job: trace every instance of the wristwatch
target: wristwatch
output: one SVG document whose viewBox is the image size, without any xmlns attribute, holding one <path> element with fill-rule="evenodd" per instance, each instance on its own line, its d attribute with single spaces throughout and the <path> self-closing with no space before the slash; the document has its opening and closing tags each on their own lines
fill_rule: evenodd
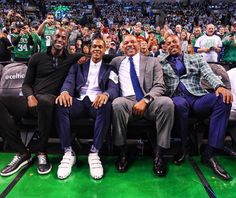
<svg viewBox="0 0 236 198">
<path fill-rule="evenodd" d="M 154 99 L 150 96 L 145 96 L 143 99 L 146 104 L 149 105 L 153 100 Z"/>
</svg>

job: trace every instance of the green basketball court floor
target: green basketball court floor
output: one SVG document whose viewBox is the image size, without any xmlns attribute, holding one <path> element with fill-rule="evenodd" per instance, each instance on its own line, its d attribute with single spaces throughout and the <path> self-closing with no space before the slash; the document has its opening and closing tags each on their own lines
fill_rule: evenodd
<svg viewBox="0 0 236 198">
<path fill-rule="evenodd" d="M 232 181 L 227 182 L 223 181 L 216 177 L 212 171 L 199 162 L 199 157 L 193 157 L 192 160 L 186 160 L 183 165 L 175 166 L 169 159 L 169 171 L 166 177 L 162 178 L 156 177 L 152 171 L 152 162 L 151 157 L 137 157 L 126 173 L 118 173 L 115 168 L 114 163 L 117 158 L 105 156 L 102 158 L 105 174 L 102 180 L 94 181 L 89 175 L 89 169 L 87 161 L 87 155 L 79 156 L 77 164 L 73 168 L 71 176 L 65 180 L 58 180 L 56 174 L 58 165 L 61 159 L 60 154 L 50 155 L 50 160 L 54 166 L 51 173 L 43 176 L 39 175 L 38 176 L 36 162 L 32 165 L 9 177 L 0 177 L 0 197 L 19 198 L 29 197 L 56 198 L 64 197 L 67 198 L 151 198 L 205 198 L 209 197 L 226 198 L 236 198 L 236 159 L 231 157 L 221 156 L 217 157 L 220 162 L 233 177 Z M 13 157 L 13 153 L 0 153 L 0 168 L 7 164 Z M 200 180 L 193 167 L 198 168 L 206 180 L 205 188 L 204 182 Z"/>
</svg>

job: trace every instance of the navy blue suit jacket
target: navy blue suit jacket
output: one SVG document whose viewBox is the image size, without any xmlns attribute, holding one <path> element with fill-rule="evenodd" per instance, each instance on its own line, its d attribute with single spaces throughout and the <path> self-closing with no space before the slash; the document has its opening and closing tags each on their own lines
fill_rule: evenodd
<svg viewBox="0 0 236 198">
<path fill-rule="evenodd" d="M 90 63 L 89 59 L 86 63 L 82 64 L 76 64 L 72 65 L 67 76 L 61 89 L 61 92 L 65 91 L 69 92 L 70 96 L 75 97 L 79 97 L 80 95 L 80 90 L 86 83 L 88 75 Z M 102 62 L 99 73 L 98 82 L 99 86 L 102 91 L 102 92 L 106 92 L 110 95 L 109 100 L 113 101 L 112 100 L 119 96 L 119 88 L 118 79 L 114 80 L 113 80 L 109 78 L 110 74 L 110 72 L 114 72 L 117 76 L 117 72 L 116 68 L 111 65 Z"/>
</svg>

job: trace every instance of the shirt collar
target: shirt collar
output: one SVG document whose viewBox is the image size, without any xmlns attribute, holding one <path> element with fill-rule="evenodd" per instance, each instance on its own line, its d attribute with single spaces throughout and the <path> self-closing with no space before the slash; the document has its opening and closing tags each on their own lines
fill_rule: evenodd
<svg viewBox="0 0 236 198">
<path fill-rule="evenodd" d="M 180 59 L 178 60 L 183 61 L 183 54 L 178 54 L 180 55 L 169 55 L 167 58 L 168 61 L 174 62 L 177 60 L 175 59 Z"/>
<path fill-rule="evenodd" d="M 62 55 L 58 57 L 61 57 L 66 58 L 68 55 L 69 54 L 66 48 L 64 48 L 63 51 Z M 52 47 L 51 46 L 47 48 L 47 54 L 51 56 L 53 56 L 51 51 Z"/>
<path fill-rule="evenodd" d="M 90 65 L 97 67 L 100 67 L 102 63 L 102 60 L 96 63 L 93 62 L 91 58 L 90 61 Z"/>
<path fill-rule="evenodd" d="M 132 57 L 134 62 L 138 62 L 137 61 L 139 62 L 140 58 L 140 52 L 139 52 L 133 56 Z M 127 61 L 129 61 L 129 57 L 127 55 L 126 57 Z"/>
</svg>

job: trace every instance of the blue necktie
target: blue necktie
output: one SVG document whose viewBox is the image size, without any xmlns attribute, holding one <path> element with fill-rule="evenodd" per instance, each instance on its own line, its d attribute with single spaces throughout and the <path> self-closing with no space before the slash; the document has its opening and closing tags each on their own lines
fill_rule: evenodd
<svg viewBox="0 0 236 198">
<path fill-rule="evenodd" d="M 144 97 L 144 95 L 141 88 L 137 74 L 135 70 L 134 61 L 133 63 L 133 58 L 131 57 L 129 57 L 130 65 L 130 75 L 134 91 L 136 96 L 136 100 L 139 101 Z"/>
<path fill-rule="evenodd" d="M 174 60 L 174 62 L 177 74 L 179 77 L 186 73 L 186 70 L 184 65 L 180 59 L 178 58 L 180 57 L 175 57 Z M 184 84 L 180 81 L 178 87 L 183 94 L 184 92 L 184 95 L 191 95 L 187 89 L 186 88 Z"/>
<path fill-rule="evenodd" d="M 178 76 L 180 76 L 186 73 L 186 71 L 185 67 L 181 61 L 180 61 L 179 57 L 177 57 L 173 60 L 175 60 L 175 65 L 177 72 Z"/>
</svg>

